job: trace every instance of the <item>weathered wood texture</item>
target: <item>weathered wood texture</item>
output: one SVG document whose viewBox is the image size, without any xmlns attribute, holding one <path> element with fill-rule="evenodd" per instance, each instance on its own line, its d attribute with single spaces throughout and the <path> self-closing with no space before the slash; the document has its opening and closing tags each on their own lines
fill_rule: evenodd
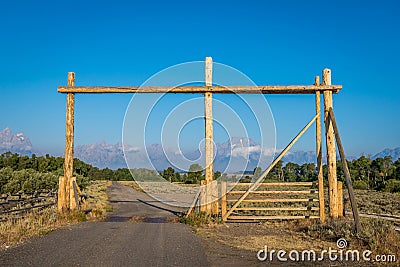
<svg viewBox="0 0 400 267">
<path fill-rule="evenodd" d="M 291 202 L 316 202 L 320 201 L 316 198 L 311 198 L 299 199 L 295 198 L 291 199 L 287 198 L 285 199 L 245 199 L 241 201 L 244 203 L 271 203 L 280 202 L 284 203 Z M 230 202 L 236 202 L 239 200 L 237 199 L 228 199 L 225 201 Z"/>
<path fill-rule="evenodd" d="M 72 177 L 70 180 L 70 199 L 69 208 L 71 211 L 78 210 L 80 209 L 79 204 L 79 196 L 77 186 L 78 188 L 76 181 L 76 177 Z"/>
<path fill-rule="evenodd" d="M 66 179 L 64 176 L 60 176 L 59 179 L 59 184 L 57 202 L 57 207 L 59 212 L 65 212 L 67 207 L 66 206 L 67 201 L 66 198 L 66 188 L 67 182 L 66 184 Z"/>
<path fill-rule="evenodd" d="M 316 145 L 317 167 L 316 165 L 318 181 L 319 201 L 319 211 L 320 219 L 323 223 L 325 221 L 324 200 L 323 170 L 322 155 L 322 144 L 321 121 L 321 95 L 320 91 L 316 91 L 315 95 L 316 111 L 317 116 L 316 123 Z M 315 85 L 319 85 L 320 81 L 319 76 L 315 76 Z"/>
<path fill-rule="evenodd" d="M 201 180 L 200 183 L 201 187 L 200 188 L 200 211 L 202 212 L 206 212 L 207 206 L 206 207 L 207 199 L 206 188 L 205 184 L 205 180 Z"/>
<path fill-rule="evenodd" d="M 344 212 L 343 211 L 343 189 L 343 183 L 340 181 L 339 180 L 337 185 L 338 195 L 338 217 L 343 217 Z"/>
<path fill-rule="evenodd" d="M 333 93 L 337 93 L 342 89 L 342 85 L 318 85 L 320 86 L 312 85 L 264 85 L 260 86 L 227 86 L 229 87 L 221 86 L 181 86 L 177 87 L 165 86 L 122 86 L 118 87 L 104 86 L 58 86 L 58 92 L 63 93 L 202 93 L 211 92 L 221 94 L 315 94 L 316 91 L 330 91 Z"/>
<path fill-rule="evenodd" d="M 64 212 L 69 210 L 71 206 L 70 204 L 71 200 L 71 181 L 73 173 L 73 160 L 74 138 L 74 104 L 75 98 L 74 93 L 67 93 L 66 114 L 66 130 L 65 147 L 64 170 L 64 176 L 63 180 L 60 176 L 59 183 L 59 193 L 60 197 L 58 201 L 58 208 L 60 212 Z M 69 71 L 68 76 L 68 83 L 67 83 L 69 87 L 74 87 L 75 83 L 75 73 Z"/>
<path fill-rule="evenodd" d="M 218 213 L 218 209 L 216 209 L 218 206 L 217 202 L 213 200 L 214 190 L 214 186 L 211 184 L 213 180 L 214 171 L 213 160 L 213 126 L 212 103 L 212 93 L 207 91 L 204 95 L 204 107 L 205 129 L 205 171 L 206 191 L 207 197 L 206 210 L 211 213 L 214 214 Z M 206 57 L 205 64 L 205 87 L 212 86 L 212 57 Z"/>
<path fill-rule="evenodd" d="M 207 183 L 210 183 L 213 179 L 213 170 L 214 172 L 213 163 L 213 138 L 212 105 L 212 94 L 210 93 L 205 93 L 205 148 L 205 178 Z"/>
<path fill-rule="evenodd" d="M 275 220 L 279 219 L 283 220 L 296 219 L 319 219 L 319 216 L 230 216 L 229 219 L 232 220 L 240 220 L 244 221 L 249 220 L 253 221 L 262 220 Z"/>
<path fill-rule="evenodd" d="M 227 209 L 227 200 L 226 196 L 227 192 L 227 183 L 226 181 L 222 181 L 221 184 L 220 194 L 221 210 L 221 214 L 222 218 L 226 213 Z"/>
<path fill-rule="evenodd" d="M 345 176 L 346 180 L 346 184 L 348 191 L 352 209 L 353 215 L 355 222 L 356 226 L 356 230 L 357 232 L 361 232 L 362 230 L 358 209 L 355 196 L 354 193 L 349 170 L 347 163 L 343 146 L 341 140 L 338 127 L 336 121 L 333 111 L 333 109 L 329 109 L 329 115 L 332 122 L 338 147 Z"/>
<path fill-rule="evenodd" d="M 265 183 L 259 183 L 259 186 L 273 187 L 280 186 L 312 186 L 315 184 L 312 182 L 269 182 Z M 229 183 L 226 185 L 230 186 L 243 187 L 248 187 L 252 185 L 252 183 Z"/>
<path fill-rule="evenodd" d="M 280 190 L 278 191 L 266 190 L 264 191 L 251 191 L 252 194 L 309 194 L 318 193 L 318 191 L 316 190 Z M 247 191 L 230 191 L 227 195 L 243 194 Z"/>
<path fill-rule="evenodd" d="M 219 212 L 219 207 L 218 196 L 219 198 L 218 191 L 218 182 L 215 180 L 211 182 L 211 201 L 212 199 L 211 206 L 211 213 L 217 215 Z"/>
<path fill-rule="evenodd" d="M 241 207 L 234 209 L 237 211 L 253 211 L 251 210 L 258 211 L 309 211 L 307 210 L 316 211 L 320 209 L 317 207 L 274 207 L 272 208 L 268 207 Z"/>
<path fill-rule="evenodd" d="M 333 127 L 332 122 L 329 117 L 329 111 L 333 106 L 332 91 L 323 91 L 324 101 L 324 110 L 325 132 L 326 136 L 327 158 L 328 179 L 329 193 L 329 206 L 330 216 L 333 218 L 338 218 L 337 185 L 336 160 L 336 152 L 334 131 Z M 331 69 L 323 69 L 323 85 L 331 85 Z"/>
<path fill-rule="evenodd" d="M 205 62 L 205 86 L 209 87 L 212 86 L 212 81 L 213 67 L 212 63 L 213 65 L 212 57 L 206 57 Z"/>
<path fill-rule="evenodd" d="M 221 218 L 225 221 L 226 221 L 229 216 L 248 195 L 255 190 L 273 168 L 282 158 L 289 150 L 308 129 L 316 119 L 317 116 L 314 116 L 314 117 L 299 133 L 286 147 L 274 160 L 268 168 L 261 175 L 248 189 L 238 200 L 227 212 L 224 217 Z"/>
</svg>

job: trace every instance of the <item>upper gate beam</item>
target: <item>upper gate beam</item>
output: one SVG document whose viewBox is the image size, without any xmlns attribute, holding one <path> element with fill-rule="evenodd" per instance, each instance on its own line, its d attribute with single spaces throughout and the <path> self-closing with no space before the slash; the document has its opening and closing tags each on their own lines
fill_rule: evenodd
<svg viewBox="0 0 400 267">
<path fill-rule="evenodd" d="M 220 94 L 299 94 L 314 94 L 318 92 L 328 91 L 336 94 L 342 89 L 342 85 L 265 85 L 261 86 L 184 86 L 175 87 L 167 86 L 123 86 L 119 87 L 101 86 L 58 86 L 58 92 L 63 93 L 205 93 L 210 92 Z"/>
</svg>

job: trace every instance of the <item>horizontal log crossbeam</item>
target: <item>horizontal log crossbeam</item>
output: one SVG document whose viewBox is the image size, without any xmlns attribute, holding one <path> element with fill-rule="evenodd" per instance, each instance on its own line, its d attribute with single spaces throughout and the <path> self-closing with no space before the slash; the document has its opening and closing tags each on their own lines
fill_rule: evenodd
<svg viewBox="0 0 400 267">
<path fill-rule="evenodd" d="M 275 220 L 279 219 L 281 220 L 300 219 L 319 219 L 319 216 L 311 216 L 307 215 L 297 216 L 256 216 L 253 215 L 249 216 L 230 216 L 228 219 L 228 221 L 232 221 L 237 222 L 241 221 L 245 222 L 246 221 L 265 220 Z"/>
<path fill-rule="evenodd" d="M 316 202 L 320 201 L 316 198 L 311 198 L 301 199 L 295 198 L 291 199 L 287 198 L 288 199 L 246 199 L 242 200 L 243 203 L 247 202 L 248 203 L 274 203 L 281 202 L 285 203 L 288 202 L 292 203 L 297 202 Z M 239 200 L 237 199 L 227 199 L 226 202 L 236 202 Z"/>
<path fill-rule="evenodd" d="M 318 193 L 318 191 L 316 190 L 311 190 L 297 191 L 293 190 L 277 191 L 267 191 L 263 190 L 265 191 L 252 191 L 248 194 L 311 194 Z M 245 191 L 231 191 L 227 194 L 231 195 L 238 194 L 243 194 L 247 192 Z"/>
<path fill-rule="evenodd" d="M 313 182 L 267 182 L 263 183 L 259 183 L 260 188 L 261 187 L 263 186 L 268 187 L 274 187 L 272 186 L 280 187 L 278 186 L 291 187 L 298 186 L 300 187 L 313 186 L 316 184 Z M 252 185 L 251 183 L 227 183 L 227 186 L 240 187 L 248 187 Z"/>
<path fill-rule="evenodd" d="M 234 210 L 238 211 L 318 211 L 319 209 L 318 207 L 314 207 L 308 206 L 306 207 L 272 207 L 274 208 L 266 207 L 239 207 Z"/>
<path fill-rule="evenodd" d="M 342 89 L 342 85 L 266 85 L 262 86 L 180 86 L 176 87 L 170 86 L 123 86 L 119 87 L 101 86 L 58 86 L 58 93 L 80 93 L 84 94 L 105 93 L 194 93 L 203 93 L 210 92 L 220 94 L 314 94 L 319 91 L 332 91 L 332 93 L 337 93 Z"/>
</svg>

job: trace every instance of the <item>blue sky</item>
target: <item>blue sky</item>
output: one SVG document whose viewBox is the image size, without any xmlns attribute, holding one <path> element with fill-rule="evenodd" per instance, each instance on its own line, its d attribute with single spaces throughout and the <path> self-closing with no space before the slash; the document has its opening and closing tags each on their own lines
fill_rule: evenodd
<svg viewBox="0 0 400 267">
<path fill-rule="evenodd" d="M 214 61 L 229 65 L 248 75 L 257 84 L 312 84 L 314 75 L 319 75 L 324 67 L 332 68 L 332 83 L 344 85 L 342 92 L 334 97 L 335 111 L 347 153 L 351 155 L 373 154 L 387 147 L 399 147 L 399 108 L 400 90 L 398 81 L 400 54 L 398 50 L 400 46 L 400 4 L 396 1 L 253 1 L 181 1 L 17 1 L 1 3 L 0 30 L 0 128 L 10 127 L 14 132 L 21 131 L 28 135 L 36 148 L 54 153 L 61 153 L 64 145 L 65 95 L 57 94 L 57 86 L 66 84 L 68 70 L 76 72 L 76 85 L 140 85 L 154 74 L 172 65 L 184 62 L 203 60 L 207 56 L 212 56 Z M 104 140 L 110 143 L 121 141 L 123 117 L 131 95 L 78 95 L 76 99 L 76 144 L 86 144 Z M 266 96 L 274 115 L 277 134 L 277 147 L 284 147 L 314 114 L 314 96 Z M 313 137 L 314 132 L 310 131 L 294 149 L 313 150 L 315 143 Z M 143 126 L 138 125 L 138 130 L 143 130 Z"/>
</svg>

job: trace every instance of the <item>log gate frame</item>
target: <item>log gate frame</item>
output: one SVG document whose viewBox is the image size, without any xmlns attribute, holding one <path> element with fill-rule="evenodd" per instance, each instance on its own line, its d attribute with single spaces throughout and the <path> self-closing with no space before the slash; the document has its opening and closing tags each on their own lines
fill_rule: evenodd
<svg viewBox="0 0 400 267">
<path fill-rule="evenodd" d="M 223 217 L 224 221 L 230 214 L 246 197 L 251 192 L 262 182 L 267 174 L 310 126 L 314 121 L 316 125 L 316 144 L 318 187 L 320 206 L 320 220 L 324 222 L 324 196 L 322 162 L 321 104 L 321 92 L 324 100 L 324 117 L 326 144 L 328 177 L 329 215 L 335 219 L 339 217 L 338 188 L 336 169 L 336 154 L 335 137 L 338 146 L 344 170 L 357 230 L 361 230 L 358 213 L 349 172 L 333 111 L 333 102 L 332 95 L 337 93 L 342 89 L 342 85 L 331 85 L 331 69 L 324 69 L 322 73 L 322 83 L 317 75 L 313 85 L 274 85 L 252 86 L 233 86 L 225 87 L 212 85 L 212 57 L 206 57 L 205 64 L 205 86 L 180 86 L 172 88 L 168 86 L 131 86 L 121 87 L 99 86 L 75 86 L 75 72 L 69 72 L 67 86 L 58 86 L 58 92 L 67 94 L 66 109 L 66 131 L 64 175 L 59 178 L 58 209 L 61 212 L 73 211 L 79 209 L 78 193 L 79 189 L 73 176 L 74 132 L 74 110 L 75 94 L 131 93 L 204 93 L 205 141 L 205 179 L 201 185 L 209 185 L 201 188 L 198 195 L 204 194 L 206 200 L 210 200 L 212 195 L 218 192 L 218 187 L 212 186 L 214 173 L 213 162 L 213 135 L 212 98 L 213 94 L 314 94 L 316 112 L 314 117 L 279 155 L 255 183 L 250 186 L 229 211 L 224 212 Z M 214 214 L 218 213 L 218 202 L 205 201 L 200 210 Z"/>
</svg>

